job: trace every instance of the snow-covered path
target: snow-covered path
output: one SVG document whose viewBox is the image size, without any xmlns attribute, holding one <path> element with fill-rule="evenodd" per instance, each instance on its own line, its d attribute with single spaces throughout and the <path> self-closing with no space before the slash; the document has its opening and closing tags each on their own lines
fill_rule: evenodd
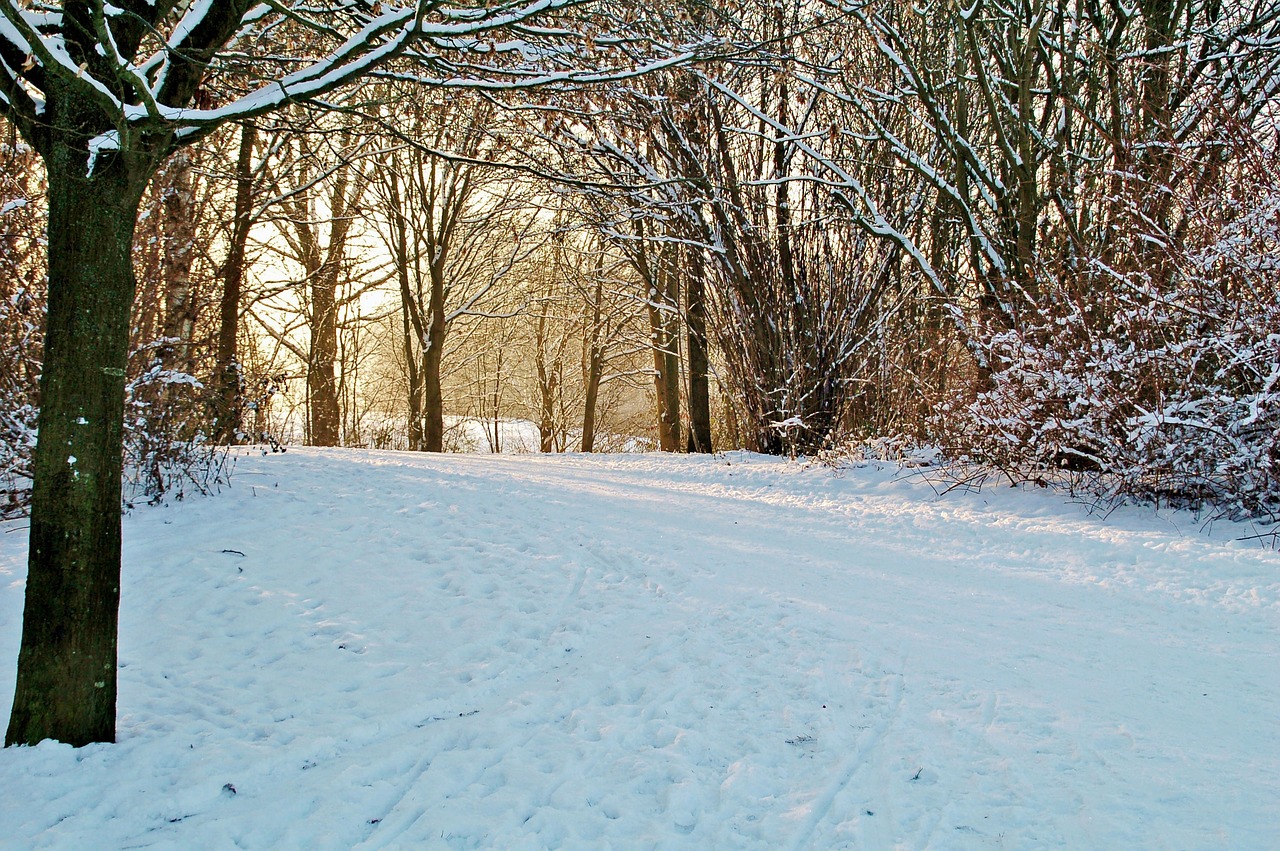
<svg viewBox="0 0 1280 851">
<path fill-rule="evenodd" d="M 126 520 L 119 744 L 76 750 L 52 743 L 0 752 L 0 846 L 79 848 L 1233 848 L 1277 848 L 1280 838 L 1280 555 L 1229 540 L 1240 528 L 1202 536 L 1189 518 L 1126 509 L 1103 521 L 1049 494 L 1002 491 L 936 497 L 928 487 L 870 468 L 842 476 L 743 453 L 724 458 L 435 456 L 292 449 L 286 456 L 240 458 L 233 487 L 219 497 L 137 512 Z M 25 541 L 18 532 L 0 536 L 0 703 L 9 706 L 19 630 Z"/>
</svg>

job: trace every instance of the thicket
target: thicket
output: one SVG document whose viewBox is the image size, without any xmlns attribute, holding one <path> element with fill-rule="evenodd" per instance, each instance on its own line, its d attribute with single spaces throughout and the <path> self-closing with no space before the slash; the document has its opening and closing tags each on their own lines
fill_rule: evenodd
<svg viewBox="0 0 1280 851">
<path fill-rule="evenodd" d="M 1143 211 L 1143 198 L 1169 187 L 1134 186 L 1106 250 L 1040 274 L 1037 301 L 1015 329 L 994 329 L 979 339 L 992 371 L 972 398 L 953 398 L 936 426 L 951 458 L 972 460 L 999 468 L 1016 481 L 1061 482 L 1106 497 L 1133 497 L 1180 506 L 1209 509 L 1231 517 L 1275 517 L 1280 505 L 1280 274 L 1280 188 L 1272 168 L 1274 150 L 1246 150 L 1232 179 L 1178 199 L 1179 233 L 1157 227 Z"/>
<path fill-rule="evenodd" d="M 134 256 L 139 281 L 125 389 L 123 500 L 126 506 L 213 491 L 226 482 L 230 468 L 225 446 L 219 446 L 210 436 L 211 397 L 208 388 L 196 375 L 208 346 L 181 326 L 207 296 L 189 286 L 194 249 L 189 217 L 165 217 L 166 207 L 190 203 L 190 187 L 175 183 L 172 171 L 157 182 L 144 209 Z M 47 294 L 44 250 L 46 209 L 43 174 L 33 151 L 16 140 L 3 150 L 0 179 L 0 387 L 0 518 L 22 516 L 28 510 L 32 483 L 32 453 L 38 437 L 39 387 Z M 188 196 L 175 201 L 177 192 Z"/>
</svg>

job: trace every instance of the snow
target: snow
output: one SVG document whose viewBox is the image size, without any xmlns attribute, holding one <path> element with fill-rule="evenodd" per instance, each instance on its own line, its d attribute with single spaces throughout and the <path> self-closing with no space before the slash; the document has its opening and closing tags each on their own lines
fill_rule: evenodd
<svg viewBox="0 0 1280 851">
<path fill-rule="evenodd" d="M 126 518 L 118 743 L 75 749 L 56 743 L 0 751 L 0 846 L 28 848 L 1042 848 L 1273 848 L 1280 821 L 1280 554 L 1240 539 L 1250 528 L 1220 523 L 1205 532 L 1191 516 L 1126 508 L 1098 518 L 1048 492 L 1002 489 L 937 496 L 926 483 L 871 466 L 843 473 L 757 456 L 473 456 L 292 449 L 285 455 L 239 457 L 232 487 L 218 496 L 136 511 Z M 0 537 L 0 702 L 9 706 L 19 637 L 26 535 L 12 522 Z"/>
<path fill-rule="evenodd" d="M 446 416 L 444 420 L 446 432 L 446 441 L 460 451 L 468 453 L 485 453 L 493 451 L 495 422 L 472 417 Z M 538 451 L 541 443 L 538 425 L 528 420 L 501 418 L 497 424 L 498 449 L 506 453 L 525 453 Z"/>
</svg>

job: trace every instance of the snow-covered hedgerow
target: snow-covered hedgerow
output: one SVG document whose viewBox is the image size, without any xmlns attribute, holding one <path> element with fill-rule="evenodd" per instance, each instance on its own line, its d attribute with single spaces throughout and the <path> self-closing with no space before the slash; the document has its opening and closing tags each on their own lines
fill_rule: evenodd
<svg viewBox="0 0 1280 851">
<path fill-rule="evenodd" d="M 1056 470 L 1076 485 L 1100 494 L 1212 508 L 1232 517 L 1280 515 L 1280 189 L 1268 186 L 1233 198 L 1213 197 L 1197 207 L 1187 203 L 1179 233 L 1157 233 L 1134 226 L 1107 257 L 1094 257 L 1041 284 L 1037 306 L 1018 329 L 993 331 L 981 342 L 989 355 L 990 378 L 974 397 L 952 402 L 940 423 L 952 454 L 999 467 L 1015 478 L 1048 481 Z"/>
<path fill-rule="evenodd" d="M 1231 318 L 1226 327 L 1198 329 L 1193 322 L 1179 327 L 1182 311 L 1168 303 L 1154 302 L 1123 316 L 1113 317 L 1102 330 L 1090 326 L 1087 315 L 1076 310 L 1032 331 L 1006 332 L 993 336 L 988 345 L 1000 367 L 991 375 L 991 386 L 969 404 L 954 406 L 948 444 L 960 453 L 995 465 L 1020 478 L 1034 478 L 1051 469 L 1083 474 L 1077 481 L 1107 493 L 1196 505 L 1209 501 L 1233 515 L 1273 515 L 1280 506 L 1280 334 L 1266 330 L 1280 327 L 1280 312 L 1273 305 L 1249 316 Z M 1126 323 L 1141 312 L 1162 338 L 1146 349 Z"/>
</svg>

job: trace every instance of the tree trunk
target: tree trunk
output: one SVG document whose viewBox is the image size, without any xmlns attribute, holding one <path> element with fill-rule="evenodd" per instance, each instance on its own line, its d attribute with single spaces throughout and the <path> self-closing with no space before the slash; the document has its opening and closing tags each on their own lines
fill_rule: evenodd
<svg viewBox="0 0 1280 851">
<path fill-rule="evenodd" d="M 657 253 L 656 263 L 650 266 L 651 290 L 647 299 L 654 364 L 655 395 L 657 402 L 659 449 L 668 452 L 677 452 L 680 448 L 680 370 L 679 366 L 677 316 L 675 308 L 678 304 L 677 279 L 669 261 L 670 249 L 664 246 Z"/>
<path fill-rule="evenodd" d="M 418 365 L 417 354 L 413 341 L 414 335 L 407 299 L 401 298 L 402 339 L 404 356 L 406 360 L 408 419 L 408 450 L 413 451 L 423 451 L 425 442 L 422 411 L 423 387 L 422 375 Z M 402 283 L 402 292 L 407 290 L 407 284 Z M 401 268 L 402 276 L 405 270 Z"/>
<path fill-rule="evenodd" d="M 594 444 L 596 429 L 596 417 L 599 389 L 603 366 L 603 359 L 599 350 L 594 348 L 590 352 L 585 376 L 586 380 L 583 425 L 581 444 L 581 451 L 585 453 L 594 451 Z"/>
<path fill-rule="evenodd" d="M 311 290 L 311 343 L 308 368 L 308 406 L 310 421 L 310 443 L 316 446 L 337 446 L 339 442 L 340 410 L 335 366 L 337 359 L 336 269 L 323 268 L 313 279 Z"/>
<path fill-rule="evenodd" d="M 536 326 L 535 349 L 535 364 L 538 380 L 540 405 L 539 416 L 540 450 L 543 454 L 556 451 L 556 433 L 554 421 L 556 392 L 558 386 L 559 372 L 548 363 L 547 340 L 547 324 L 549 308 L 549 301 L 543 301 Z"/>
<path fill-rule="evenodd" d="M 164 254 L 162 258 L 165 288 L 165 311 L 163 335 L 166 339 L 162 352 L 165 366 L 189 374 L 195 369 L 190 345 L 196 319 L 196 305 L 192 290 L 191 274 L 194 258 L 196 222 L 195 218 L 192 156 L 188 150 L 181 150 L 172 157 L 166 173 L 172 176 L 164 200 Z"/>
<path fill-rule="evenodd" d="M 411 268 L 408 221 L 404 211 L 397 162 L 389 158 L 381 172 L 390 204 L 389 215 L 391 227 L 390 247 L 400 293 L 403 353 L 406 367 L 408 422 L 408 450 L 422 452 L 425 448 L 423 412 L 424 382 L 418 351 L 425 331 L 410 280 Z"/>
<path fill-rule="evenodd" d="M 503 349 L 499 348 L 497 354 L 497 362 L 494 377 L 494 387 L 492 399 L 493 421 L 493 429 L 491 441 L 492 453 L 497 454 L 502 451 L 500 406 L 501 402 L 501 376 L 503 357 Z"/>
<path fill-rule="evenodd" d="M 701 256 L 697 249 L 689 249 L 689 272 L 686 287 L 687 302 L 686 311 L 688 330 L 688 369 L 689 391 L 688 403 L 690 420 L 688 450 L 694 453 L 710 453 L 712 449 L 709 392 L 709 360 L 707 346 L 704 268 Z"/>
<path fill-rule="evenodd" d="M 310 348 L 308 354 L 308 422 L 310 443 L 317 446 L 338 446 L 341 440 L 341 397 L 336 368 L 338 361 L 338 290 L 343 276 L 347 242 L 353 217 L 351 213 L 367 186 L 368 173 L 359 171 L 352 173 L 352 162 L 344 160 L 335 171 L 328 201 L 329 230 L 327 245 L 322 250 L 313 197 L 308 190 L 297 195 L 292 201 L 294 221 L 301 261 L 310 282 Z M 313 153 L 305 137 L 300 142 L 300 155 L 306 159 Z M 346 150 L 350 134 L 344 130 L 339 137 L 339 148 Z"/>
<path fill-rule="evenodd" d="M 654 365 L 653 375 L 654 379 L 657 416 L 658 446 L 662 452 L 675 452 L 677 443 L 672 431 L 672 421 L 668 390 L 673 378 L 667 368 L 667 349 L 669 342 L 666 338 L 664 321 L 661 312 L 655 304 L 656 295 L 651 294 L 648 306 L 648 313 L 650 324 L 650 335 Z"/>
<path fill-rule="evenodd" d="M 584 342 L 585 346 L 583 368 L 583 374 L 585 393 L 581 451 L 585 453 L 592 452 L 594 448 L 598 394 L 604 367 L 604 353 L 601 341 L 603 285 L 603 274 L 597 272 L 594 300 L 589 317 L 589 336 Z"/>
<path fill-rule="evenodd" d="M 48 737 L 74 745 L 114 741 L 120 566 L 120 518 L 123 402 L 130 315 L 135 283 L 131 260 L 132 240 L 140 198 L 150 172 L 127 168 L 119 157 L 110 157 L 89 177 L 86 151 L 55 140 L 46 153 L 49 201 L 48 236 L 49 298 L 30 531 L 29 566 L 15 696 L 5 744 L 35 744 Z"/>
<path fill-rule="evenodd" d="M 216 382 L 214 429 L 215 441 L 223 445 L 236 443 L 240 439 L 243 374 L 238 360 L 237 337 L 239 322 L 239 309 L 245 269 L 247 239 L 251 223 L 252 183 L 252 154 L 256 139 L 256 127 L 251 121 L 243 125 L 236 169 L 236 194 L 233 224 L 228 254 L 222 269 L 223 289 L 220 304 L 216 362 Z"/>
<path fill-rule="evenodd" d="M 443 411 L 444 405 L 441 376 L 444 345 L 448 329 L 444 308 L 444 280 L 443 255 L 431 266 L 431 300 L 429 310 L 429 321 L 423 356 L 424 408 L 425 415 L 424 448 L 430 452 L 443 452 L 444 444 L 443 440 L 444 434 Z"/>
</svg>

